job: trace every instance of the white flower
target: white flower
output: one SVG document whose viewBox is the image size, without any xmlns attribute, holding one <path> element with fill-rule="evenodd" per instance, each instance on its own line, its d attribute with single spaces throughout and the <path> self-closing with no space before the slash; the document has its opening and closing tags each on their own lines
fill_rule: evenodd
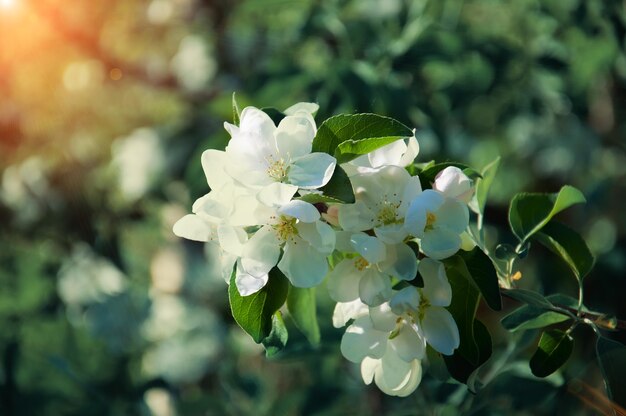
<svg viewBox="0 0 626 416">
<path fill-rule="evenodd" d="M 354 233 L 350 238 L 351 247 L 342 251 L 359 253 L 354 257 L 347 257 L 340 261 L 328 275 L 327 285 L 331 298 L 338 302 L 350 302 L 357 299 L 370 306 L 376 306 L 388 300 L 392 293 L 390 276 L 394 276 L 402 280 L 411 280 L 415 277 L 417 270 L 416 256 L 412 250 L 404 244 L 386 245 L 378 238 L 361 233 Z"/>
<path fill-rule="evenodd" d="M 371 172 L 354 175 L 351 179 L 355 195 L 356 202 L 352 204 L 341 205 L 338 209 L 338 217 L 340 226 L 345 230 L 355 232 L 373 229 L 375 234 L 384 242 L 389 244 L 400 243 L 407 237 L 408 232 L 404 225 L 404 219 L 410 203 L 421 193 L 421 186 L 418 177 L 411 177 L 405 169 L 395 166 L 386 166 Z"/>
<path fill-rule="evenodd" d="M 474 188 L 471 179 L 464 174 L 462 170 L 454 166 L 449 166 L 438 173 L 433 184 L 433 188 L 446 196 L 446 197 L 455 198 L 465 203 L 469 203 L 474 192 Z"/>
<path fill-rule="evenodd" d="M 424 281 L 424 288 L 420 289 L 412 286 L 404 288 L 396 293 L 389 302 L 389 306 L 394 314 L 403 316 L 408 320 L 412 320 L 416 325 L 411 327 L 416 329 L 419 336 L 424 338 L 435 350 L 446 355 L 452 355 L 455 349 L 459 347 L 460 339 L 458 329 L 453 317 L 444 307 L 449 306 L 452 298 L 452 291 L 442 263 L 425 257 L 419 264 L 419 269 Z"/>
<path fill-rule="evenodd" d="M 243 245 L 237 265 L 236 283 L 239 291 L 244 296 L 254 293 L 262 288 L 267 282 L 269 272 L 276 264 L 295 287 L 312 287 L 318 285 L 328 272 L 328 264 L 326 258 L 335 248 L 335 233 L 329 225 L 321 222 L 318 210 L 311 204 L 298 200 L 290 200 L 297 191 L 297 186 L 275 183 L 265 188 L 258 196 L 259 200 L 271 207 L 260 229 Z M 281 248 L 284 253 L 281 258 Z"/>
<path fill-rule="evenodd" d="M 362 303 L 360 299 L 356 299 L 349 302 L 338 302 L 335 306 L 332 319 L 333 321 L 333 326 L 336 328 L 340 328 L 346 325 L 347 322 L 351 320 L 356 319 L 361 316 L 367 315 L 369 312 L 368 306 Z"/>
<path fill-rule="evenodd" d="M 275 182 L 292 184 L 304 189 L 315 189 L 323 186 L 331 179 L 337 160 L 328 154 L 319 152 L 311 153 L 313 139 L 316 132 L 316 126 L 309 109 L 303 102 L 286 110 L 291 114 L 286 116 L 277 127 L 268 115 L 262 111 L 253 107 L 247 107 L 241 112 L 240 127 L 225 122 L 225 127 L 232 137 L 225 151 L 229 161 L 225 168 L 226 172 L 235 179 L 246 186 L 259 189 Z"/>
<path fill-rule="evenodd" d="M 451 256 L 459 250 L 462 242 L 460 234 L 464 232 L 469 223 L 469 214 L 467 205 L 454 198 L 449 198 L 436 190 L 425 190 L 412 201 L 406 215 L 405 225 L 412 235 L 420 238 L 420 249 L 428 256 L 438 260 Z"/>
<path fill-rule="evenodd" d="M 405 167 L 412 163 L 419 151 L 419 144 L 414 136 L 404 140 L 397 140 L 373 151 L 365 155 L 360 156 L 352 161 L 342 164 L 342 167 L 350 177 L 358 173 L 367 173 L 384 166 L 394 166 Z"/>
<path fill-rule="evenodd" d="M 390 346 L 382 358 L 378 359 L 367 357 L 361 362 L 361 374 L 365 383 L 369 385 L 373 381 L 382 392 L 388 395 L 401 397 L 405 397 L 411 394 L 419 386 L 422 376 L 422 372 L 421 361 L 416 359 L 409 362 L 402 360 L 394 350 L 393 343 Z"/>
</svg>

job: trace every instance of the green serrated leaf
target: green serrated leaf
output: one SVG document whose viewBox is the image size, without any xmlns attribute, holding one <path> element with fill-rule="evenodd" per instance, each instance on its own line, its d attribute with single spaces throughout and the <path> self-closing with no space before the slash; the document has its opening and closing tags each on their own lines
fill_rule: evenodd
<svg viewBox="0 0 626 416">
<path fill-rule="evenodd" d="M 598 360 L 604 379 L 608 397 L 623 408 L 626 408 L 626 384 L 624 381 L 624 376 L 626 373 L 626 346 L 620 343 L 605 337 L 599 336 L 596 345 L 596 352 Z"/>
<path fill-rule="evenodd" d="M 581 281 L 590 271 L 593 267 L 595 259 L 583 238 L 577 232 L 563 224 L 552 221 L 547 224 L 538 232 L 534 236 L 535 239 L 561 257 L 569 266 L 578 280 Z"/>
<path fill-rule="evenodd" d="M 453 166 L 460 168 L 469 177 L 473 179 L 477 178 L 481 176 L 481 174 L 472 168 L 467 165 L 461 163 L 453 162 L 448 162 L 436 163 L 430 162 L 418 173 L 420 180 L 423 189 L 430 189 L 436 178 L 437 174 L 443 170 L 448 167 Z"/>
<path fill-rule="evenodd" d="M 570 356 L 573 349 L 573 340 L 571 336 L 562 330 L 554 329 L 543 332 L 539 342 L 538 348 L 530 360 L 530 367 L 533 374 L 538 377 L 545 377 L 553 373 L 563 366 Z"/>
<path fill-rule="evenodd" d="M 551 309 L 555 306 L 542 295 L 536 292 L 528 290 L 522 289 L 506 289 L 506 295 L 521 302 L 540 308 L 547 309 Z"/>
<path fill-rule="evenodd" d="M 502 304 L 497 273 L 491 259 L 476 246 L 473 250 L 469 251 L 460 250 L 454 257 L 459 257 L 463 262 L 465 269 L 461 268 L 460 270 L 467 273 L 467 277 L 473 281 L 489 306 L 494 310 L 501 310 Z"/>
<path fill-rule="evenodd" d="M 229 289 L 229 300 L 233 317 L 240 327 L 250 335 L 256 343 L 261 343 L 263 339 L 269 336 L 272 329 L 272 317 L 277 310 L 284 304 L 287 297 L 289 284 L 287 278 L 275 267 L 269 274 L 269 279 L 266 285 L 260 291 L 248 296 L 241 296 L 238 291 L 235 281 L 235 273 L 232 274 Z"/>
<path fill-rule="evenodd" d="M 466 383 L 474 372 L 479 368 L 491 357 L 492 351 L 492 339 L 486 326 L 480 320 L 473 320 L 473 331 L 476 341 L 478 356 L 476 362 L 470 362 L 460 350 L 456 350 L 452 356 L 443 356 L 444 361 L 448 371 L 453 378 L 462 383 Z"/>
<path fill-rule="evenodd" d="M 355 202 L 355 198 L 351 183 L 347 174 L 339 165 L 337 165 L 329 182 L 324 187 L 320 188 L 324 196 L 331 199 L 333 201 L 316 201 L 319 202 L 334 202 L 353 203 Z"/>
<path fill-rule="evenodd" d="M 475 190 L 477 207 L 478 211 L 483 215 L 485 207 L 489 190 L 492 184 L 498 170 L 500 162 L 500 157 L 498 157 L 483 168 L 481 173 L 483 178 L 479 178 L 476 182 L 476 186 Z"/>
<path fill-rule="evenodd" d="M 367 113 L 362 114 L 343 114 L 329 118 L 320 125 L 313 141 L 312 152 L 324 152 L 334 156 L 340 164 L 353 159 L 360 155 L 368 153 L 396 140 L 413 136 L 412 130 L 398 121 L 388 117 Z M 347 142 L 342 149 L 340 145 Z"/>
<path fill-rule="evenodd" d="M 236 100 L 236 94 L 237 93 L 233 92 L 232 97 L 232 105 L 233 119 L 233 123 L 236 127 L 240 125 L 240 115 L 241 113 Z"/>
<path fill-rule="evenodd" d="M 509 222 L 514 233 L 518 237 L 521 242 L 525 241 L 544 227 L 554 215 L 575 204 L 583 203 L 586 201 L 582 193 L 577 189 L 566 184 L 558 193 L 551 194 L 529 193 L 521 193 L 514 196 L 511 202 L 509 213 Z"/>
<path fill-rule="evenodd" d="M 522 330 L 541 328 L 570 319 L 569 316 L 553 311 L 546 311 L 545 309 L 530 305 L 523 305 L 504 317 L 501 321 L 503 327 L 512 332 Z"/>
<path fill-rule="evenodd" d="M 317 319 L 316 306 L 316 295 L 315 288 L 298 288 L 290 286 L 287 299 L 287 305 L 289 312 L 295 323 L 297 328 L 304 334 L 311 344 L 315 346 L 319 345 L 320 339 L 320 331 Z"/>
<path fill-rule="evenodd" d="M 276 311 L 272 316 L 272 327 L 269 335 L 261 341 L 266 351 L 266 357 L 272 357 L 281 352 L 286 346 L 288 339 L 288 332 L 283 319 L 282 315 L 280 311 Z"/>
</svg>

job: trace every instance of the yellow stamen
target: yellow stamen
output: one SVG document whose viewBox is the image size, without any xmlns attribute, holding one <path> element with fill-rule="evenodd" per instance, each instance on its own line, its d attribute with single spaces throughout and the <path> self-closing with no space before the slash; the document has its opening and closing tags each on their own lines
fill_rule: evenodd
<svg viewBox="0 0 626 416">
<path fill-rule="evenodd" d="M 369 262 L 365 259 L 362 257 L 360 257 L 356 259 L 354 263 L 356 269 L 360 271 L 364 270 L 365 268 L 369 266 Z"/>
<path fill-rule="evenodd" d="M 426 217 L 426 221 L 425 230 L 432 230 L 435 222 L 436 222 L 437 218 L 435 214 L 431 212 L 427 212 Z"/>
</svg>

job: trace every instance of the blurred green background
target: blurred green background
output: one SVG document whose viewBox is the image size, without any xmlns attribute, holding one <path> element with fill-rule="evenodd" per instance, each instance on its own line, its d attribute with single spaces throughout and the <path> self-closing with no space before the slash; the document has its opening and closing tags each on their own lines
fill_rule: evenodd
<svg viewBox="0 0 626 416">
<path fill-rule="evenodd" d="M 341 358 L 338 345 L 342 332 L 331 327 L 332 305 L 321 288 L 319 304 L 323 344 L 314 351 L 294 329 L 284 356 L 271 361 L 234 323 L 228 311 L 226 286 L 217 273 L 214 250 L 174 237 L 170 228 L 208 188 L 199 162 L 203 149 L 223 147 L 228 137 L 221 124 L 231 119 L 230 96 L 236 90 L 239 104 L 285 108 L 298 101 L 319 102 L 318 122 L 340 112 L 378 112 L 418 129 L 419 161 L 455 159 L 480 168 L 500 154 L 503 159 L 487 210 L 488 236 L 493 243 L 513 241 L 506 227 L 507 203 L 519 191 L 557 191 L 565 182 L 580 188 L 590 201 L 560 217 L 584 235 L 598 262 L 585 284 L 587 306 L 626 319 L 626 216 L 624 210 L 626 183 L 626 3 L 620 0 L 230 0 L 0 0 L 0 415 L 314 415 L 595 414 L 604 394 L 594 355 L 592 333 L 577 329 L 575 352 L 562 373 L 545 381 L 532 378 L 526 364 L 538 335 L 532 331 L 515 340 L 520 351 L 494 357 L 508 364 L 483 390 L 471 395 L 464 386 L 441 383 L 429 372 L 415 394 L 405 399 L 389 398 L 362 383 L 357 367 Z M 576 285 L 565 266 L 537 246 L 523 265 L 521 287 L 576 295 Z M 503 315 L 484 310 L 481 319 L 488 322 L 499 351 L 510 342 L 497 322 Z M 613 337 L 625 343 L 624 333 Z"/>
</svg>

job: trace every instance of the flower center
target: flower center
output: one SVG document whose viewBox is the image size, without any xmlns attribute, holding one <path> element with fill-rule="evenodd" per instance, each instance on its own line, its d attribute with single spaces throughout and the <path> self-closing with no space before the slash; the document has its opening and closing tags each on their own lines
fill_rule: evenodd
<svg viewBox="0 0 626 416">
<path fill-rule="evenodd" d="M 283 182 L 287 177 L 289 166 L 287 162 L 283 159 L 274 160 L 272 156 L 268 159 L 269 165 L 266 172 L 268 176 L 278 182 Z"/>
<path fill-rule="evenodd" d="M 379 211 L 377 217 L 378 222 L 383 225 L 389 225 L 403 222 L 398 218 L 398 213 L 397 211 L 400 205 L 400 203 L 395 204 L 389 201 L 384 200 L 382 208 Z"/>
<path fill-rule="evenodd" d="M 432 230 L 434 227 L 434 223 L 436 222 L 437 218 L 435 214 L 429 211 L 428 211 L 426 215 L 426 221 L 425 230 Z"/>
<path fill-rule="evenodd" d="M 299 234 L 296 228 L 296 218 L 289 217 L 281 215 L 277 223 L 272 226 L 276 232 L 278 237 L 282 243 Z"/>
<path fill-rule="evenodd" d="M 364 258 L 362 257 L 360 257 L 356 259 L 354 263 L 356 269 L 360 271 L 364 270 L 365 268 L 369 266 L 369 262 Z"/>
<path fill-rule="evenodd" d="M 420 301 L 418 306 L 417 311 L 419 321 L 423 320 L 426 309 L 430 307 L 431 305 L 428 299 L 422 294 L 421 298 L 420 296 Z"/>
</svg>

